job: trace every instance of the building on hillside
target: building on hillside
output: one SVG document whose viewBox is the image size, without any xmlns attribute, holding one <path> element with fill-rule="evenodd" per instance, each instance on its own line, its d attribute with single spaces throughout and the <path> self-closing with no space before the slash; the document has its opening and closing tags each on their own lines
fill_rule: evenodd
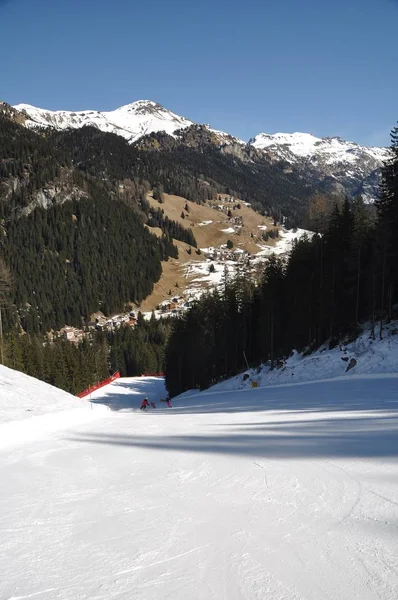
<svg viewBox="0 0 398 600">
<path fill-rule="evenodd" d="M 85 336 L 85 332 L 76 328 L 74 328 L 70 326 L 65 326 L 64 328 L 60 330 L 60 333 L 63 338 L 68 341 L 76 344 L 83 340 Z"/>
</svg>

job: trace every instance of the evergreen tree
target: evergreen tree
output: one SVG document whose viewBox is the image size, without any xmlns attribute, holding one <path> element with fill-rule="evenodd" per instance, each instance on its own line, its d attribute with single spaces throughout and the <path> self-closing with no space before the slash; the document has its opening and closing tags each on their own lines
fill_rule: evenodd
<svg viewBox="0 0 398 600">
<path fill-rule="evenodd" d="M 398 126 L 391 131 L 391 157 L 386 163 L 382 171 L 382 182 L 380 199 L 376 202 L 379 220 L 379 234 L 382 239 L 381 249 L 382 257 L 382 272 L 381 309 L 383 314 L 386 313 L 391 317 L 392 311 L 392 306 L 398 297 L 398 274 L 396 266 L 398 262 L 398 147 Z"/>
</svg>

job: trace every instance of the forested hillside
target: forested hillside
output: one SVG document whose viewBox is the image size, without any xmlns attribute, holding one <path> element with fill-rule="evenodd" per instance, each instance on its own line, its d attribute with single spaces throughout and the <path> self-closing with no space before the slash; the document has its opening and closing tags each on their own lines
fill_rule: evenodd
<svg viewBox="0 0 398 600">
<path fill-rule="evenodd" d="M 287 164 L 280 162 L 273 164 L 264 160 L 264 156 L 252 147 L 234 143 L 223 144 L 215 135 L 205 127 L 195 125 L 180 131 L 175 138 L 162 133 L 155 133 L 140 140 L 137 144 L 140 160 L 147 163 L 161 162 L 162 166 L 158 178 L 165 191 L 186 197 L 191 200 L 205 199 L 218 193 L 228 193 L 251 203 L 256 210 L 266 213 L 278 220 L 284 215 L 288 227 L 302 225 L 306 217 L 309 202 L 316 189 L 298 170 L 288 168 Z M 178 164 L 178 173 L 174 170 Z"/>
<path fill-rule="evenodd" d="M 174 395 L 192 388 L 204 388 L 247 367 L 248 362 L 252 366 L 269 361 L 273 368 L 294 349 L 311 351 L 328 340 L 330 345 L 337 344 L 343 335 L 356 335 L 360 321 L 370 319 L 372 336 L 383 337 L 383 320 L 392 318 L 398 309 L 398 127 L 392 133 L 392 158 L 384 166 L 381 198 L 377 204 L 378 218 L 376 222 L 369 219 L 369 214 L 360 198 L 351 204 L 347 199 L 341 208 L 335 206 L 325 234 L 297 241 L 287 263 L 273 256 L 266 266 L 261 284 L 256 287 L 241 274 L 233 282 L 226 278 L 223 292 L 214 294 L 200 300 L 183 319 L 175 323 L 166 354 L 166 380 L 169 391 Z"/>
<path fill-rule="evenodd" d="M 306 217 L 309 201 L 316 190 L 297 170 L 285 169 L 287 165 L 282 162 L 274 164 L 264 161 L 263 154 L 252 147 L 235 144 L 224 144 L 205 127 L 195 125 L 180 131 L 175 138 L 162 132 L 146 136 L 132 147 L 122 137 L 109 133 L 104 133 L 92 127 L 48 134 L 57 149 L 69 152 L 75 165 L 89 173 L 112 181 L 128 179 L 135 181 L 131 192 L 137 199 L 142 195 L 140 186 L 145 181 L 158 190 L 184 197 L 191 201 L 202 202 L 215 197 L 219 193 L 227 193 L 252 203 L 255 210 L 264 211 L 278 219 L 285 215 L 291 226 L 300 225 Z"/>
<path fill-rule="evenodd" d="M 34 332 L 57 329 L 66 323 L 78 325 L 94 311 L 101 310 L 108 314 L 121 310 L 128 301 L 138 304 L 150 293 L 161 272 L 161 261 L 177 254 L 172 238 L 197 246 L 193 232 L 164 216 L 161 205 L 164 190 L 201 203 L 223 192 L 238 195 L 252 203 L 254 207 L 280 218 L 283 214 L 291 224 L 297 224 L 304 216 L 312 189 L 294 173 L 284 174 L 283 165 L 266 164 L 254 148 L 234 147 L 229 143 L 223 148 L 208 129 L 196 125 L 180 131 L 177 137 L 157 133 L 143 138 L 138 145 L 131 146 L 122 137 L 90 127 L 64 131 L 45 130 L 34 132 L 20 125 L 17 111 L 3 104 L 0 119 L 0 248 L 14 279 L 10 309 L 5 314 L 5 329 L 20 324 L 25 331 Z M 159 209 L 153 209 L 145 199 L 150 188 L 159 202 Z M 161 229 L 164 237 L 157 239 L 144 227 L 144 223 Z"/>
<path fill-rule="evenodd" d="M 82 325 L 82 319 L 87 319 L 92 312 L 100 310 L 107 314 L 122 310 L 127 302 L 140 303 L 152 290 L 161 273 L 161 262 L 170 256 L 177 257 L 177 250 L 171 239 L 172 227 L 159 217 L 159 224 L 166 232 L 160 239 L 149 232 L 143 225 L 147 218 L 134 193 L 128 202 L 116 192 L 116 184 L 79 167 L 68 148 L 59 146 L 48 136 L 31 132 L 8 118 L 3 113 L 0 117 L 0 251 L 14 279 L 8 308 L 4 313 L 5 330 L 20 326 L 27 332 L 45 332 L 69 324 Z M 187 232 L 186 237 L 194 244 L 194 237 Z M 144 196 L 146 187 L 137 190 Z"/>
</svg>

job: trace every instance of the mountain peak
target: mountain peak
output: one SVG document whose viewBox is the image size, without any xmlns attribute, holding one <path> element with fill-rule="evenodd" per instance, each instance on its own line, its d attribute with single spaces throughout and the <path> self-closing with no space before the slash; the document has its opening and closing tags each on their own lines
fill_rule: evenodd
<svg viewBox="0 0 398 600">
<path fill-rule="evenodd" d="M 340 137 L 328 137 L 320 138 L 308 133 L 294 132 L 296 133 L 278 133 L 274 134 L 260 133 L 248 142 L 253 146 L 263 152 L 267 158 L 276 161 L 283 161 L 299 169 L 310 168 L 320 181 L 327 180 L 332 183 L 331 191 L 340 193 L 343 189 L 351 195 L 362 194 L 365 200 L 371 202 L 377 196 L 379 181 L 380 168 L 388 155 L 388 149 L 363 147 L 356 143 L 345 140 Z"/>
<path fill-rule="evenodd" d="M 136 112 L 144 110 L 150 111 L 154 109 L 161 110 L 167 110 L 163 106 L 156 102 L 151 100 L 138 100 L 121 106 L 113 111 L 109 112 L 124 111 L 132 111 Z"/>
<path fill-rule="evenodd" d="M 94 126 L 102 131 L 118 134 L 132 143 L 136 141 L 141 137 L 150 133 L 163 131 L 172 136 L 176 130 L 191 126 L 193 122 L 168 110 L 158 103 L 152 100 L 139 100 L 120 107 L 112 111 L 97 111 L 93 110 L 75 111 L 52 111 L 39 108 L 26 104 L 18 104 L 15 109 L 24 113 L 28 118 L 26 122 L 27 126 L 34 129 L 43 127 L 61 130 L 70 129 L 76 129 L 86 126 Z"/>
</svg>

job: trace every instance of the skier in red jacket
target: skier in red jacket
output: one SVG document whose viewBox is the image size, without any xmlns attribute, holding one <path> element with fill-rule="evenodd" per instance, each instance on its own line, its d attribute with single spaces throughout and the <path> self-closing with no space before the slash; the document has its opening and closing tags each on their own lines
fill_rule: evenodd
<svg viewBox="0 0 398 600">
<path fill-rule="evenodd" d="M 146 409 L 149 404 L 148 399 L 146 398 L 142 401 L 141 405 L 140 410 L 146 410 Z"/>
</svg>

